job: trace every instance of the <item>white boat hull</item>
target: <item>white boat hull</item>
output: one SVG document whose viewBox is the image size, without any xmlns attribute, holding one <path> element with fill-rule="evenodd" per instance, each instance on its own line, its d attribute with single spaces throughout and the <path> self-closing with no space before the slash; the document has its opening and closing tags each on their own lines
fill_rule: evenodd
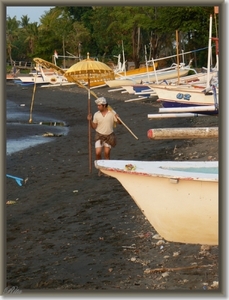
<svg viewBox="0 0 229 300">
<path fill-rule="evenodd" d="M 112 80 L 105 81 L 107 85 L 111 88 L 120 87 L 127 85 L 140 84 L 144 82 L 152 82 L 177 78 L 178 74 L 177 70 L 169 70 L 167 71 L 157 71 L 155 76 L 155 72 L 151 72 L 140 75 L 132 76 L 127 76 L 123 78 Z M 179 76 L 185 76 L 189 73 L 189 69 L 180 69 L 179 72 Z"/>
<path fill-rule="evenodd" d="M 218 245 L 218 162 L 155 162 L 127 161 L 97 160 L 94 165 L 104 173 L 117 179 L 127 191 L 141 210 L 151 224 L 160 235 L 168 241 L 184 243 L 199 244 Z M 126 170 L 126 165 L 132 165 L 136 169 Z M 197 170 L 209 170 L 210 173 L 204 173 Z"/>
<path fill-rule="evenodd" d="M 207 73 L 196 73 L 196 74 L 184 76 L 184 77 L 179 78 L 179 83 L 178 80 L 169 80 L 169 84 L 189 84 L 189 85 L 197 87 L 202 88 L 204 89 L 207 85 L 208 75 Z M 213 78 L 217 76 L 218 76 L 218 71 L 214 71 L 210 73 L 210 77 Z"/>
<path fill-rule="evenodd" d="M 42 75 L 34 76 L 25 76 L 17 77 L 17 79 L 21 81 L 23 83 L 35 83 L 36 81 L 36 84 L 47 84 L 47 83 L 55 85 L 54 84 L 68 83 L 66 82 L 68 82 L 66 78 L 64 76 L 56 74 L 53 74 L 49 75 L 45 74 L 42 68 L 40 68 L 41 72 Z"/>
<path fill-rule="evenodd" d="M 158 101 L 162 103 L 170 103 L 168 102 L 174 103 L 174 102 L 178 104 L 178 103 L 185 104 L 188 106 L 203 105 L 211 105 L 215 104 L 216 101 L 214 97 L 213 93 L 209 93 L 205 94 L 204 91 L 197 88 L 192 87 L 186 88 L 188 87 L 168 86 L 164 86 L 150 85 L 148 86 L 154 90 L 158 97 Z M 218 101 L 218 93 L 217 95 L 217 103 Z"/>
</svg>

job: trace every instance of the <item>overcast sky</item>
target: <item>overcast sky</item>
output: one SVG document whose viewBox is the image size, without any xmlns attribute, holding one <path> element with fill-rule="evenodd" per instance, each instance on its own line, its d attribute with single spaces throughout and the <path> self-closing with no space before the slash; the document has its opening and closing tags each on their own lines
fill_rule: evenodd
<svg viewBox="0 0 229 300">
<path fill-rule="evenodd" d="M 30 23 L 37 22 L 39 23 L 40 22 L 40 18 L 45 12 L 51 10 L 49 9 L 54 7 L 55 6 L 49 7 L 51 6 L 7 6 L 6 9 L 6 16 L 13 18 L 15 15 L 17 20 L 21 20 L 21 18 L 23 15 L 27 15 Z"/>
</svg>

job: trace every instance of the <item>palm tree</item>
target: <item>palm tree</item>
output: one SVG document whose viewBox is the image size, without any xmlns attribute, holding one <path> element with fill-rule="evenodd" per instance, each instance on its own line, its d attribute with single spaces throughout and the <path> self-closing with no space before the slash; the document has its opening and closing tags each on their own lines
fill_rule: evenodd
<svg viewBox="0 0 229 300">
<path fill-rule="evenodd" d="M 15 40 L 18 38 L 19 27 L 20 23 L 21 22 L 16 20 L 16 17 L 10 18 L 11 17 L 7 17 L 6 22 L 6 46 L 7 56 L 9 59 L 12 66 L 14 63 L 13 59 L 12 58 L 12 48 L 16 47 L 14 45 Z"/>
<path fill-rule="evenodd" d="M 28 15 L 23 15 L 21 18 L 21 22 L 20 23 L 22 27 L 23 28 L 28 26 L 29 24 L 30 17 L 29 19 Z"/>
<path fill-rule="evenodd" d="M 25 36 L 24 42 L 27 44 L 28 44 L 29 56 L 33 56 L 34 52 L 35 52 L 36 42 L 38 40 L 39 32 L 39 27 L 37 22 L 35 22 L 30 24 L 29 24 L 25 27 L 23 29 Z"/>
</svg>

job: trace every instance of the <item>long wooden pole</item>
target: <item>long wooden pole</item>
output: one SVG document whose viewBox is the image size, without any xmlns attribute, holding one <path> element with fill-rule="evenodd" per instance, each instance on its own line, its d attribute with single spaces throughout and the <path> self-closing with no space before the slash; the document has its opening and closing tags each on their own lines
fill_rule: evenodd
<svg viewBox="0 0 229 300">
<path fill-rule="evenodd" d="M 161 139 L 187 139 L 202 138 L 200 139 L 207 138 L 218 138 L 218 127 L 205 127 L 201 128 L 165 128 L 149 129 L 147 132 L 147 137 L 150 139 L 156 140 Z"/>
<path fill-rule="evenodd" d="M 207 82 L 206 87 L 207 89 L 210 85 L 210 68 L 211 54 L 212 54 L 211 50 L 211 46 L 212 32 L 212 15 L 210 15 L 209 30 L 209 36 L 208 51 L 208 55 L 207 70 Z"/>
<path fill-rule="evenodd" d="M 29 123 L 32 123 L 32 113 L 34 102 L 35 93 L 36 89 L 36 81 L 37 75 L 36 73 L 35 78 L 34 85 L 32 97 L 30 111 L 30 116 Z"/>
<path fill-rule="evenodd" d="M 121 119 L 120 117 L 116 118 L 122 123 L 123 126 L 124 124 L 124 128 L 125 126 L 127 130 L 137 139 L 139 138 L 130 130 L 130 129 Z M 112 107 L 110 105 L 108 106 L 111 111 L 115 114 L 117 113 L 112 109 Z"/>
<path fill-rule="evenodd" d="M 160 113 L 155 114 L 151 114 L 149 118 L 152 119 L 171 118 L 175 118 L 188 117 L 197 117 L 208 116 L 207 114 L 193 113 L 195 112 L 191 113 L 185 113 L 179 112 L 177 113 L 164 113 L 160 114 Z"/>
<path fill-rule="evenodd" d="M 91 128 L 90 119 L 88 122 L 88 139 L 89 155 L 89 173 L 93 172 L 92 171 L 92 153 L 91 136 Z M 91 112 L 91 108 L 90 91 L 90 79 L 88 76 L 88 114 L 92 113 Z"/>
<path fill-rule="evenodd" d="M 175 107 L 163 108 L 159 108 L 159 113 L 170 112 L 199 112 L 212 111 L 216 111 L 216 106 L 214 105 L 205 105 L 201 106 L 185 107 Z M 148 118 L 150 118 L 150 115 L 148 115 Z"/>
<path fill-rule="evenodd" d="M 122 124 L 123 126 L 124 124 L 124 127 L 136 138 L 134 139 L 138 139 L 138 138 L 130 129 L 121 119 L 119 116 L 118 119 Z"/>
<path fill-rule="evenodd" d="M 124 47 L 123 40 L 122 41 L 122 47 L 123 59 L 124 73 L 125 78 L 126 76 L 126 70 L 125 57 Z"/>
<path fill-rule="evenodd" d="M 176 30 L 176 40 L 177 54 L 177 66 L 178 70 L 177 68 L 178 78 L 178 84 L 180 84 L 180 80 L 179 67 L 179 63 L 180 65 L 179 60 L 179 45 L 178 34 L 178 30 Z"/>
</svg>

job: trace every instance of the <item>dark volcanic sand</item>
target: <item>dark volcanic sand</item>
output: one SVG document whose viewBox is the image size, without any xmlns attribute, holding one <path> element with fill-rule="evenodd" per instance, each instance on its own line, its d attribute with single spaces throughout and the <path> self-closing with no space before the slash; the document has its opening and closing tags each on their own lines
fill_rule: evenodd
<svg viewBox="0 0 229 300">
<path fill-rule="evenodd" d="M 97 175 L 98 171 L 93 167 L 89 175 L 88 145 L 87 91 L 74 86 L 64 87 L 36 88 L 33 113 L 63 121 L 69 125 L 69 134 L 54 138 L 51 142 L 9 155 L 6 160 L 6 173 L 28 179 L 27 183 L 20 188 L 13 179 L 6 178 L 6 200 L 16 200 L 16 204 L 6 205 L 6 288 L 16 287 L 24 293 L 57 292 L 65 292 L 70 291 L 83 293 L 92 292 L 94 296 L 99 292 L 111 292 L 113 296 L 118 292 L 145 292 L 157 293 L 169 291 L 194 293 L 199 292 L 210 293 L 219 291 L 219 246 L 194 245 L 169 242 L 155 238 L 156 232 L 146 219 L 131 197 L 116 179 Z M 147 131 L 151 128 L 209 126 L 218 126 L 218 117 L 184 118 L 149 120 L 146 114 L 158 112 L 159 105 L 154 100 L 129 102 L 123 100 L 135 97 L 118 92 L 108 93 L 109 88 L 100 88 L 92 90 L 99 96 L 105 96 L 112 107 L 139 139 L 135 139 L 123 125 L 117 125 L 116 131 L 118 142 L 111 154 L 111 159 L 152 160 L 218 160 L 218 139 L 174 140 L 148 140 Z M 26 104 L 21 109 L 28 112 L 28 118 L 33 91 L 33 87 L 23 88 L 7 82 L 6 92 L 7 98 L 18 104 Z M 48 129 L 44 127 L 31 125 L 31 134 L 43 135 Z M 7 130 L 7 138 L 23 135 L 23 125 L 16 131 Z M 96 111 L 95 98 L 91 96 L 92 113 Z M 94 161 L 94 131 L 92 131 L 92 152 Z M 49 126 L 49 132 L 55 132 L 55 127 Z"/>
</svg>

